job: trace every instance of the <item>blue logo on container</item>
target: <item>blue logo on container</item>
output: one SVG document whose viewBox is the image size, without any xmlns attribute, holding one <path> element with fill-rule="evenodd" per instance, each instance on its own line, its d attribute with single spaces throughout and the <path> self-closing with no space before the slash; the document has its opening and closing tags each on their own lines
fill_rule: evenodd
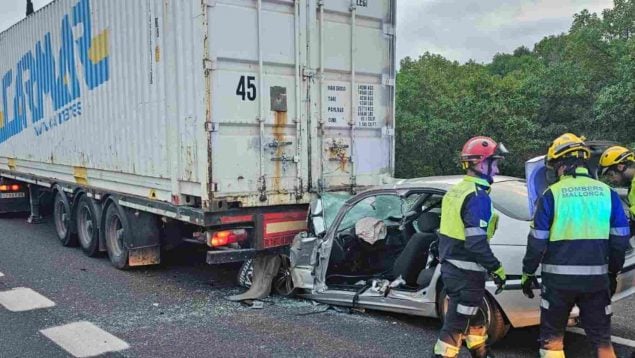
<svg viewBox="0 0 635 358">
<path fill-rule="evenodd" d="M 51 32 L 45 34 L 43 38 L 35 44 L 34 49 L 24 54 L 13 69 L 6 71 L 0 80 L 0 92 L 2 104 L 0 111 L 0 144 L 20 133 L 29 126 L 27 118 L 29 118 L 37 136 L 82 114 L 80 75 L 90 92 L 109 80 L 109 31 L 105 30 L 93 36 L 90 0 L 79 0 L 70 13 L 62 17 L 60 31 L 60 48 L 53 50 L 51 43 Z M 55 114 L 50 118 L 44 118 L 44 104 L 46 99 L 50 100 Z M 73 30 L 77 28 L 81 36 L 73 37 Z M 76 62 L 76 57 L 80 60 L 81 70 Z M 13 98 L 9 98 L 9 93 L 13 93 Z"/>
</svg>

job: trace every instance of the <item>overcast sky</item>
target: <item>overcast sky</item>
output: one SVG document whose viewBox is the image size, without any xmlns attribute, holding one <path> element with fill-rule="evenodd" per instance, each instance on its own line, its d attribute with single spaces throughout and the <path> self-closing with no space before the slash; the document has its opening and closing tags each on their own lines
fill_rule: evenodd
<svg viewBox="0 0 635 358">
<path fill-rule="evenodd" d="M 447 58 L 464 62 L 471 59 L 481 62 L 489 62 L 496 52 L 511 52 L 522 44 L 532 49 L 534 44 L 546 35 L 557 34 L 568 31 L 573 14 L 585 9 L 600 13 L 602 9 L 612 7 L 612 0 L 398 0 L 398 59 L 406 56 L 417 57 L 426 51 L 443 55 Z M 0 32 L 24 17 L 26 0 L 0 0 Z M 51 0 L 33 0 L 36 10 L 47 4 Z"/>
</svg>

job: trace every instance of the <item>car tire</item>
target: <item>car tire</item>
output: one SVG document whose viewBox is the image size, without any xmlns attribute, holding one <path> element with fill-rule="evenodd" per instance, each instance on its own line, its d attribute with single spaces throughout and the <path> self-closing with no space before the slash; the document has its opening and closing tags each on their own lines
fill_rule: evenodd
<svg viewBox="0 0 635 358">
<path fill-rule="evenodd" d="M 69 247 L 77 245 L 77 237 L 74 232 L 73 227 L 73 222 L 71 206 L 66 194 L 61 191 L 56 192 L 53 202 L 53 219 L 57 235 L 59 240 L 63 246 Z"/>
<path fill-rule="evenodd" d="M 273 287 L 274 292 L 281 296 L 286 297 L 291 297 L 295 296 L 296 290 L 291 275 L 291 269 L 290 260 L 289 256 L 285 255 L 281 255 L 281 263 L 280 268 L 278 274 L 273 281 Z"/>
<path fill-rule="evenodd" d="M 486 293 L 481 304 L 480 309 L 483 310 L 486 318 L 486 323 L 488 335 L 487 345 L 492 345 L 504 338 L 510 329 L 510 326 L 507 322 L 502 311 L 494 299 L 492 299 L 490 295 Z M 437 303 L 438 313 L 441 320 L 443 323 L 445 316 L 445 312 L 447 311 L 448 297 L 444 287 L 437 296 Z"/>
<path fill-rule="evenodd" d="M 78 241 L 82 250 L 87 256 L 92 257 L 96 256 L 99 251 L 99 226 L 97 213 L 97 209 L 93 201 L 84 194 L 78 201 L 76 209 L 76 217 Z"/>
<path fill-rule="evenodd" d="M 107 208 L 104 223 L 104 236 L 108 255 L 112 265 L 118 269 L 124 270 L 129 268 L 128 259 L 129 258 L 128 251 L 126 244 L 128 241 L 128 237 L 131 233 L 125 210 L 114 202 L 112 202 Z"/>
<path fill-rule="evenodd" d="M 281 264 L 277 275 L 273 278 L 272 285 L 272 290 L 277 294 L 284 297 L 292 297 L 296 294 L 296 289 L 293 285 L 290 268 L 290 258 L 286 255 L 281 255 Z M 252 285 L 254 272 L 253 265 L 253 259 L 249 259 L 244 262 L 239 271 L 237 277 L 237 282 L 239 286 L 249 289 Z"/>
</svg>

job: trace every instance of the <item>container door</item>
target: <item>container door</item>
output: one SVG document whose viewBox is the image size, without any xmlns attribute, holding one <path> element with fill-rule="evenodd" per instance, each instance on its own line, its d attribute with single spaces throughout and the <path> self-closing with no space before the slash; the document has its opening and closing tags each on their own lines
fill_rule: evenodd
<svg viewBox="0 0 635 358">
<path fill-rule="evenodd" d="M 306 24 L 300 17 L 307 11 L 299 6 L 302 1 L 286 0 L 216 0 L 208 2 L 208 33 L 207 44 L 209 56 L 207 63 L 210 86 L 211 112 L 212 192 L 219 206 L 225 201 L 239 203 L 243 206 L 275 205 L 308 202 L 310 198 L 306 194 L 308 183 L 307 127 L 303 124 L 302 99 L 303 79 L 301 73 L 305 42 L 302 38 L 301 24 Z"/>
<path fill-rule="evenodd" d="M 310 65 L 306 72 L 314 75 L 309 91 L 311 104 L 311 152 L 311 176 L 313 187 L 323 190 L 353 189 L 358 186 L 377 185 L 393 174 L 395 47 L 395 0 L 308 0 L 312 11 L 308 14 L 310 24 L 308 42 Z"/>
</svg>

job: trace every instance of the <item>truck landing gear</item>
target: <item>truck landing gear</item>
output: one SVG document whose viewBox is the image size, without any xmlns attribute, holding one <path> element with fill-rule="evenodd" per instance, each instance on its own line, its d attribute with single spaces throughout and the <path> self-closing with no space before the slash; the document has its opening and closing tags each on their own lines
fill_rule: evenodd
<svg viewBox="0 0 635 358">
<path fill-rule="evenodd" d="M 27 218 L 27 223 L 32 224 L 40 224 L 44 222 L 44 218 L 40 215 L 40 191 L 38 187 L 33 184 L 29 185 L 30 215 L 28 219 Z"/>
</svg>

